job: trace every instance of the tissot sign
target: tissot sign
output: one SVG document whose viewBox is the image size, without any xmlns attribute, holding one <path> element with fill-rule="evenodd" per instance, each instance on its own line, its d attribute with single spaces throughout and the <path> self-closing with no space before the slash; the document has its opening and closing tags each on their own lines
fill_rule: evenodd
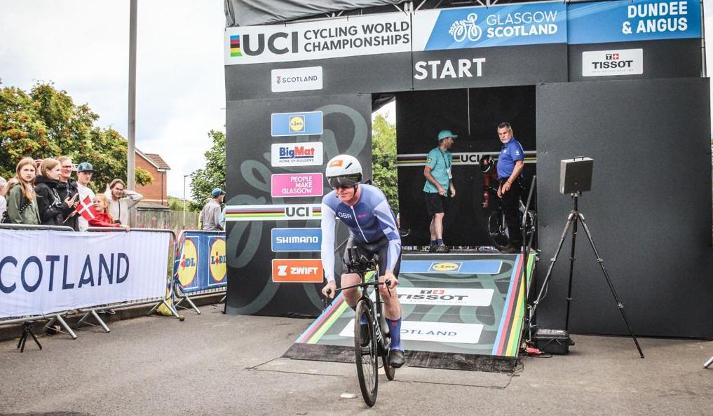
<svg viewBox="0 0 713 416">
<path fill-rule="evenodd" d="M 275 62 L 300 61 L 361 55 L 385 54 L 399 52 L 411 52 L 411 25 L 409 15 L 404 13 L 388 13 L 354 17 L 281 25 L 226 28 L 225 57 L 226 65 L 250 64 Z"/>
</svg>

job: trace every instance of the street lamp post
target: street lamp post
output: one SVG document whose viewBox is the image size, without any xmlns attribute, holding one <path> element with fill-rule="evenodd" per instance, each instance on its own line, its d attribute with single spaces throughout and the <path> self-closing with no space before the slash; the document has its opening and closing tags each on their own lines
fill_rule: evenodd
<svg viewBox="0 0 713 416">
<path fill-rule="evenodd" d="M 186 178 L 192 175 L 190 174 L 187 174 L 183 175 L 183 224 L 184 230 L 186 227 L 186 207 L 187 203 L 186 194 Z"/>
</svg>

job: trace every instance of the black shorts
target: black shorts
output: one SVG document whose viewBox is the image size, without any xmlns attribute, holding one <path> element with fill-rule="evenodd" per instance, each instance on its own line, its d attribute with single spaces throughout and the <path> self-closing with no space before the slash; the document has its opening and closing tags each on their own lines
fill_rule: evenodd
<svg viewBox="0 0 713 416">
<path fill-rule="evenodd" d="M 350 236 L 344 251 L 343 256 L 344 271 L 348 270 L 349 263 L 348 250 L 351 247 L 356 247 L 360 254 L 365 255 L 368 259 L 372 259 L 374 254 L 378 255 L 379 276 L 383 276 L 388 262 L 388 249 L 389 241 L 386 237 L 373 243 L 364 244 L 354 240 L 353 236 Z M 398 277 L 401 259 L 401 252 L 399 252 L 394 268 L 393 273 L 395 277 Z"/>
<path fill-rule="evenodd" d="M 429 217 L 433 217 L 434 214 L 439 213 L 445 213 L 446 203 L 446 197 L 442 196 L 437 193 L 424 192 L 425 195 L 426 209 Z"/>
</svg>

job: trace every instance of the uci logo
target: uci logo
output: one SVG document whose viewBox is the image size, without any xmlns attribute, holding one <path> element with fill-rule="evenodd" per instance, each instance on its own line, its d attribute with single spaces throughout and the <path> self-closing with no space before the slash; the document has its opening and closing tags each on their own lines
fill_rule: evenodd
<svg viewBox="0 0 713 416">
<path fill-rule="evenodd" d="M 310 216 L 311 212 L 309 207 L 302 206 L 292 207 L 294 206 L 289 206 L 285 208 L 285 216 L 289 218 L 305 218 Z"/>
<path fill-rule="evenodd" d="M 431 268 L 432 270 L 445 272 L 446 271 L 455 271 L 459 269 L 460 265 L 457 263 L 443 262 L 445 263 L 434 263 Z"/>
<path fill-rule="evenodd" d="M 298 38 L 298 32 L 276 32 L 266 37 L 264 33 L 256 34 L 242 34 L 241 51 L 243 55 L 252 56 L 262 55 L 266 50 L 275 55 L 282 55 L 290 53 L 299 53 Z"/>
</svg>

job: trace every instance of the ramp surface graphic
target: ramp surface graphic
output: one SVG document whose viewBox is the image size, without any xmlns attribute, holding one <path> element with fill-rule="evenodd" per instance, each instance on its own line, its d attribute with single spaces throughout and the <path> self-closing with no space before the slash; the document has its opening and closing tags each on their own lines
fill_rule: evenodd
<svg viewBox="0 0 713 416">
<path fill-rule="evenodd" d="M 406 349 L 409 366 L 494 371 L 510 371 L 516 363 L 523 328 L 526 296 L 535 257 L 528 256 L 527 279 L 523 279 L 523 256 L 519 254 L 438 254 L 404 254 L 399 275 L 398 295 L 402 306 L 402 342 Z M 353 335 L 354 313 L 340 294 L 304 332 L 284 355 L 289 358 L 334 361 L 353 361 Z"/>
</svg>

